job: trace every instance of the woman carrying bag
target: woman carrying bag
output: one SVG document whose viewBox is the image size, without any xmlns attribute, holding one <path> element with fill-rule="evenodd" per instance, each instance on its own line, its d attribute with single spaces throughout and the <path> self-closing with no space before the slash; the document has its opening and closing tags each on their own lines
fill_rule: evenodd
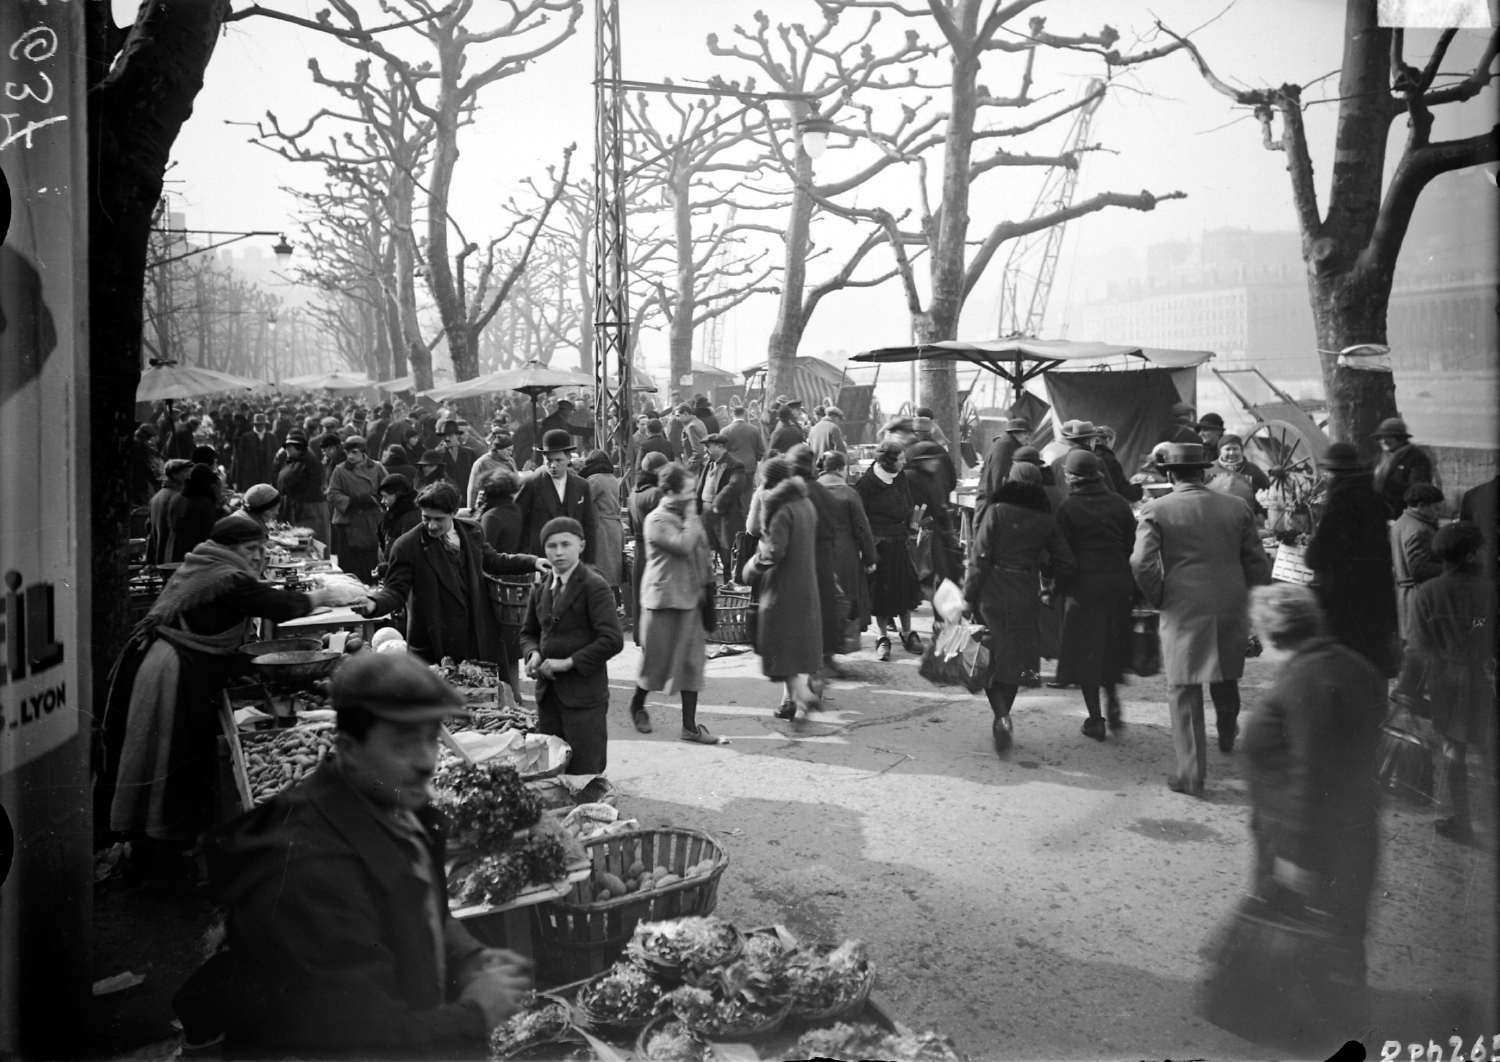
<svg viewBox="0 0 1500 1062">
<path fill-rule="evenodd" d="M 803 481 L 795 476 L 792 463 L 782 456 L 766 462 L 764 484 L 757 508 L 761 538 L 755 557 L 745 566 L 744 581 L 758 588 L 755 650 L 761 656 L 763 673 L 772 681 L 784 683 L 785 697 L 776 717 L 793 720 L 798 705 L 811 712 L 821 705 L 809 681 L 822 665 L 822 623 L 816 569 L 816 513 Z"/>
<path fill-rule="evenodd" d="M 658 479 L 663 496 L 655 509 L 646 516 L 643 528 L 645 549 L 640 561 L 642 569 L 638 628 L 643 657 L 629 711 L 637 731 L 649 733 L 652 729 L 645 703 L 648 691 L 680 692 L 682 703 L 682 740 L 702 744 L 720 744 L 696 718 L 697 699 L 703 685 L 706 654 L 703 596 L 714 591 L 708 537 L 697 511 L 695 478 L 683 465 L 670 464 L 659 470 Z"/>
</svg>

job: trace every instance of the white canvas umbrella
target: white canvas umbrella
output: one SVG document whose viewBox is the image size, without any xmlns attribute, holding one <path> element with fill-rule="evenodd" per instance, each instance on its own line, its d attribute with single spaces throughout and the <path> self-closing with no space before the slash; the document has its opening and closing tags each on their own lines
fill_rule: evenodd
<svg viewBox="0 0 1500 1062">
<path fill-rule="evenodd" d="M 169 401 L 240 389 L 251 389 L 263 385 L 261 381 L 191 366 L 184 366 L 173 363 L 152 364 L 142 375 L 136 393 L 136 402 Z"/>
<path fill-rule="evenodd" d="M 367 375 L 338 371 L 291 378 L 282 381 L 282 386 L 311 390 L 327 390 L 333 391 L 365 389 L 373 385 Z"/>
</svg>

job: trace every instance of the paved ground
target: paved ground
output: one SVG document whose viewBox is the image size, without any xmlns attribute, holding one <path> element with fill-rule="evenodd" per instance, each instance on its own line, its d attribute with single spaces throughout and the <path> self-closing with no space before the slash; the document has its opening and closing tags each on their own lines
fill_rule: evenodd
<svg viewBox="0 0 1500 1062">
<path fill-rule="evenodd" d="M 746 653 L 712 660 L 699 718 L 731 745 L 706 747 L 679 742 L 676 698 L 652 695 L 655 734 L 636 734 L 625 712 L 638 657 L 632 646 L 612 663 L 610 771 L 622 811 L 647 825 L 674 824 L 709 830 L 726 845 L 732 860 L 721 885 L 718 912 L 745 926 L 782 922 L 806 938 L 863 938 L 880 966 L 879 992 L 907 1024 L 943 1030 L 974 1059 L 1272 1058 L 1275 1054 L 1199 1021 L 1191 1007 L 1204 942 L 1247 885 L 1250 856 L 1241 758 L 1211 749 L 1207 799 L 1172 794 L 1163 783 L 1174 754 L 1159 680 L 1123 690 L 1128 727 L 1101 744 L 1080 735 L 1084 712 L 1077 691 L 1024 690 L 1015 707 L 1015 746 L 1004 761 L 993 754 L 984 699 L 930 686 L 917 675 L 917 658 L 898 648 L 888 664 L 865 652 L 849 658 L 851 678 L 834 684 L 817 723 L 791 725 L 771 718 L 780 690 L 760 676 L 758 658 Z M 1352 1031 L 1378 1059 L 1384 1041 L 1433 1043 L 1451 1058 L 1450 1038 L 1500 1034 L 1495 1012 L 1495 888 L 1494 857 L 1433 837 L 1426 812 L 1392 803 L 1384 815 L 1384 850 L 1369 952 L 1378 1026 Z M 170 993 L 194 965 L 209 912 L 201 903 L 172 904 L 107 882 L 96 899 L 96 978 L 131 969 L 147 974 L 145 985 L 99 1000 L 93 1029 L 97 1055 L 155 1057 L 170 1049 Z M 1252 660 L 1245 685 L 1246 710 L 1270 679 L 1271 665 Z"/>
<path fill-rule="evenodd" d="M 1241 756 L 1219 754 L 1211 732 L 1207 799 L 1172 794 L 1163 783 L 1174 758 L 1161 681 L 1142 682 L 1122 692 L 1129 726 L 1100 744 L 1078 733 L 1085 714 L 1077 691 L 1025 690 L 1015 704 L 1015 748 L 1001 761 L 991 747 L 984 698 L 932 687 L 917 675 L 917 658 L 898 649 L 888 664 L 868 650 L 850 658 L 850 679 L 834 683 L 819 721 L 795 726 L 770 717 L 780 695 L 749 654 L 711 660 L 699 720 L 733 743 L 710 748 L 680 742 L 676 698 L 652 695 L 655 734 L 637 735 L 623 710 L 636 660 L 632 646 L 611 665 L 615 694 L 609 767 L 622 810 L 648 824 L 669 823 L 706 829 L 722 838 L 733 859 L 720 889 L 719 912 L 745 926 L 782 921 L 795 931 L 822 938 L 854 936 L 868 941 L 881 969 L 880 990 L 908 1024 L 941 1028 L 974 1058 L 1267 1058 L 1273 1054 L 1196 1019 L 1190 1011 L 1203 942 L 1244 891 L 1251 862 Z M 1500 1032 L 1490 1002 L 1495 999 L 1494 859 L 1433 836 L 1426 812 L 1394 804 L 1384 813 L 1384 849 L 1369 954 L 1380 1022 L 1374 1030 L 1352 1030 L 1376 1057 L 1384 1040 L 1439 1042 Z M 1247 711 L 1270 680 L 1273 665 L 1253 660 L 1244 686 Z"/>
</svg>

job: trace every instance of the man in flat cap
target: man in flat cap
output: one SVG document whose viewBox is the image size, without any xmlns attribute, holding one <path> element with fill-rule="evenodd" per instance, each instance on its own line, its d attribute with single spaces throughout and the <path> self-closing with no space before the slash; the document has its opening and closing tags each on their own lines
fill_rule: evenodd
<svg viewBox="0 0 1500 1062">
<path fill-rule="evenodd" d="M 167 562 L 172 528 L 188 503 L 181 493 L 193 466 L 192 462 L 184 458 L 173 458 L 164 464 L 162 488 L 151 498 L 149 505 L 149 526 L 147 540 L 147 564 L 158 565 Z"/>
<path fill-rule="evenodd" d="M 982 471 L 975 516 L 976 526 L 982 514 L 983 507 L 999 490 L 1006 481 L 1017 450 L 1030 444 L 1031 426 L 1027 417 L 1017 416 L 1009 419 L 1003 432 L 993 440 L 985 457 Z"/>
<path fill-rule="evenodd" d="M 1417 483 L 1407 488 L 1404 501 L 1406 509 L 1390 528 L 1389 539 L 1397 590 L 1397 610 L 1399 629 L 1402 639 L 1408 638 L 1410 604 L 1416 588 L 1443 572 L 1441 564 L 1432 554 L 1431 543 L 1437 531 L 1444 503 L 1442 491 L 1429 483 Z"/>
<path fill-rule="evenodd" d="M 257 413 L 251 419 L 250 430 L 239 435 L 233 445 L 230 478 L 236 489 L 242 493 L 258 483 L 267 483 L 271 480 L 273 464 L 281 442 L 269 432 L 268 419 L 264 413 Z"/>
<path fill-rule="evenodd" d="M 466 505 L 471 511 L 477 512 L 483 485 L 491 473 L 503 468 L 520 478 L 520 471 L 515 461 L 513 436 L 503 426 L 497 423 L 490 429 L 487 439 L 489 450 L 475 461 L 466 485 L 465 495 Z"/>
<path fill-rule="evenodd" d="M 836 452 L 847 455 L 847 445 L 840 426 L 844 420 L 844 413 L 837 406 L 829 406 L 824 409 L 823 417 L 812 426 L 808 433 L 807 444 L 817 459 L 827 452 Z"/>
<path fill-rule="evenodd" d="M 565 516 L 550 519 L 538 534 L 552 573 L 531 591 L 521 631 L 521 646 L 527 673 L 535 679 L 539 732 L 564 738 L 573 749 L 568 771 L 573 774 L 603 774 L 607 765 L 606 717 L 609 700 L 607 661 L 623 649 L 623 635 L 611 586 L 589 564 L 582 562 L 586 532 L 577 520 Z"/>
<path fill-rule="evenodd" d="M 445 820 L 430 804 L 442 723 L 467 714 L 457 693 L 413 655 L 365 653 L 350 658 L 335 675 L 331 693 L 337 726 L 333 755 L 304 780 L 213 834 L 208 845 L 211 883 L 227 913 L 225 947 L 198 972 L 175 1001 L 187 1035 L 197 1041 L 223 1031 L 225 1057 L 368 1058 L 485 1058 L 488 1034 L 517 1008 L 531 981 L 524 961 L 509 952 L 485 948 L 449 915 L 445 871 Z"/>
</svg>

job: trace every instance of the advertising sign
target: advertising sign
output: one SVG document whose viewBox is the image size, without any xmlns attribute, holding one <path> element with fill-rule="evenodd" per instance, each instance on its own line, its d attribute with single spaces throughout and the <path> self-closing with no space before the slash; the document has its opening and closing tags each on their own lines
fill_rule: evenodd
<svg viewBox="0 0 1500 1062">
<path fill-rule="evenodd" d="M 87 754 L 89 727 L 79 723 L 88 701 L 87 585 L 90 569 L 88 487 L 86 127 L 83 0 L 3 0 L 0 11 L 0 228 L 0 647 L 0 812 L 14 832 L 14 854 L 0 887 L 0 1056 L 60 1056 L 77 1044 L 88 1001 L 89 833 Z"/>
</svg>

